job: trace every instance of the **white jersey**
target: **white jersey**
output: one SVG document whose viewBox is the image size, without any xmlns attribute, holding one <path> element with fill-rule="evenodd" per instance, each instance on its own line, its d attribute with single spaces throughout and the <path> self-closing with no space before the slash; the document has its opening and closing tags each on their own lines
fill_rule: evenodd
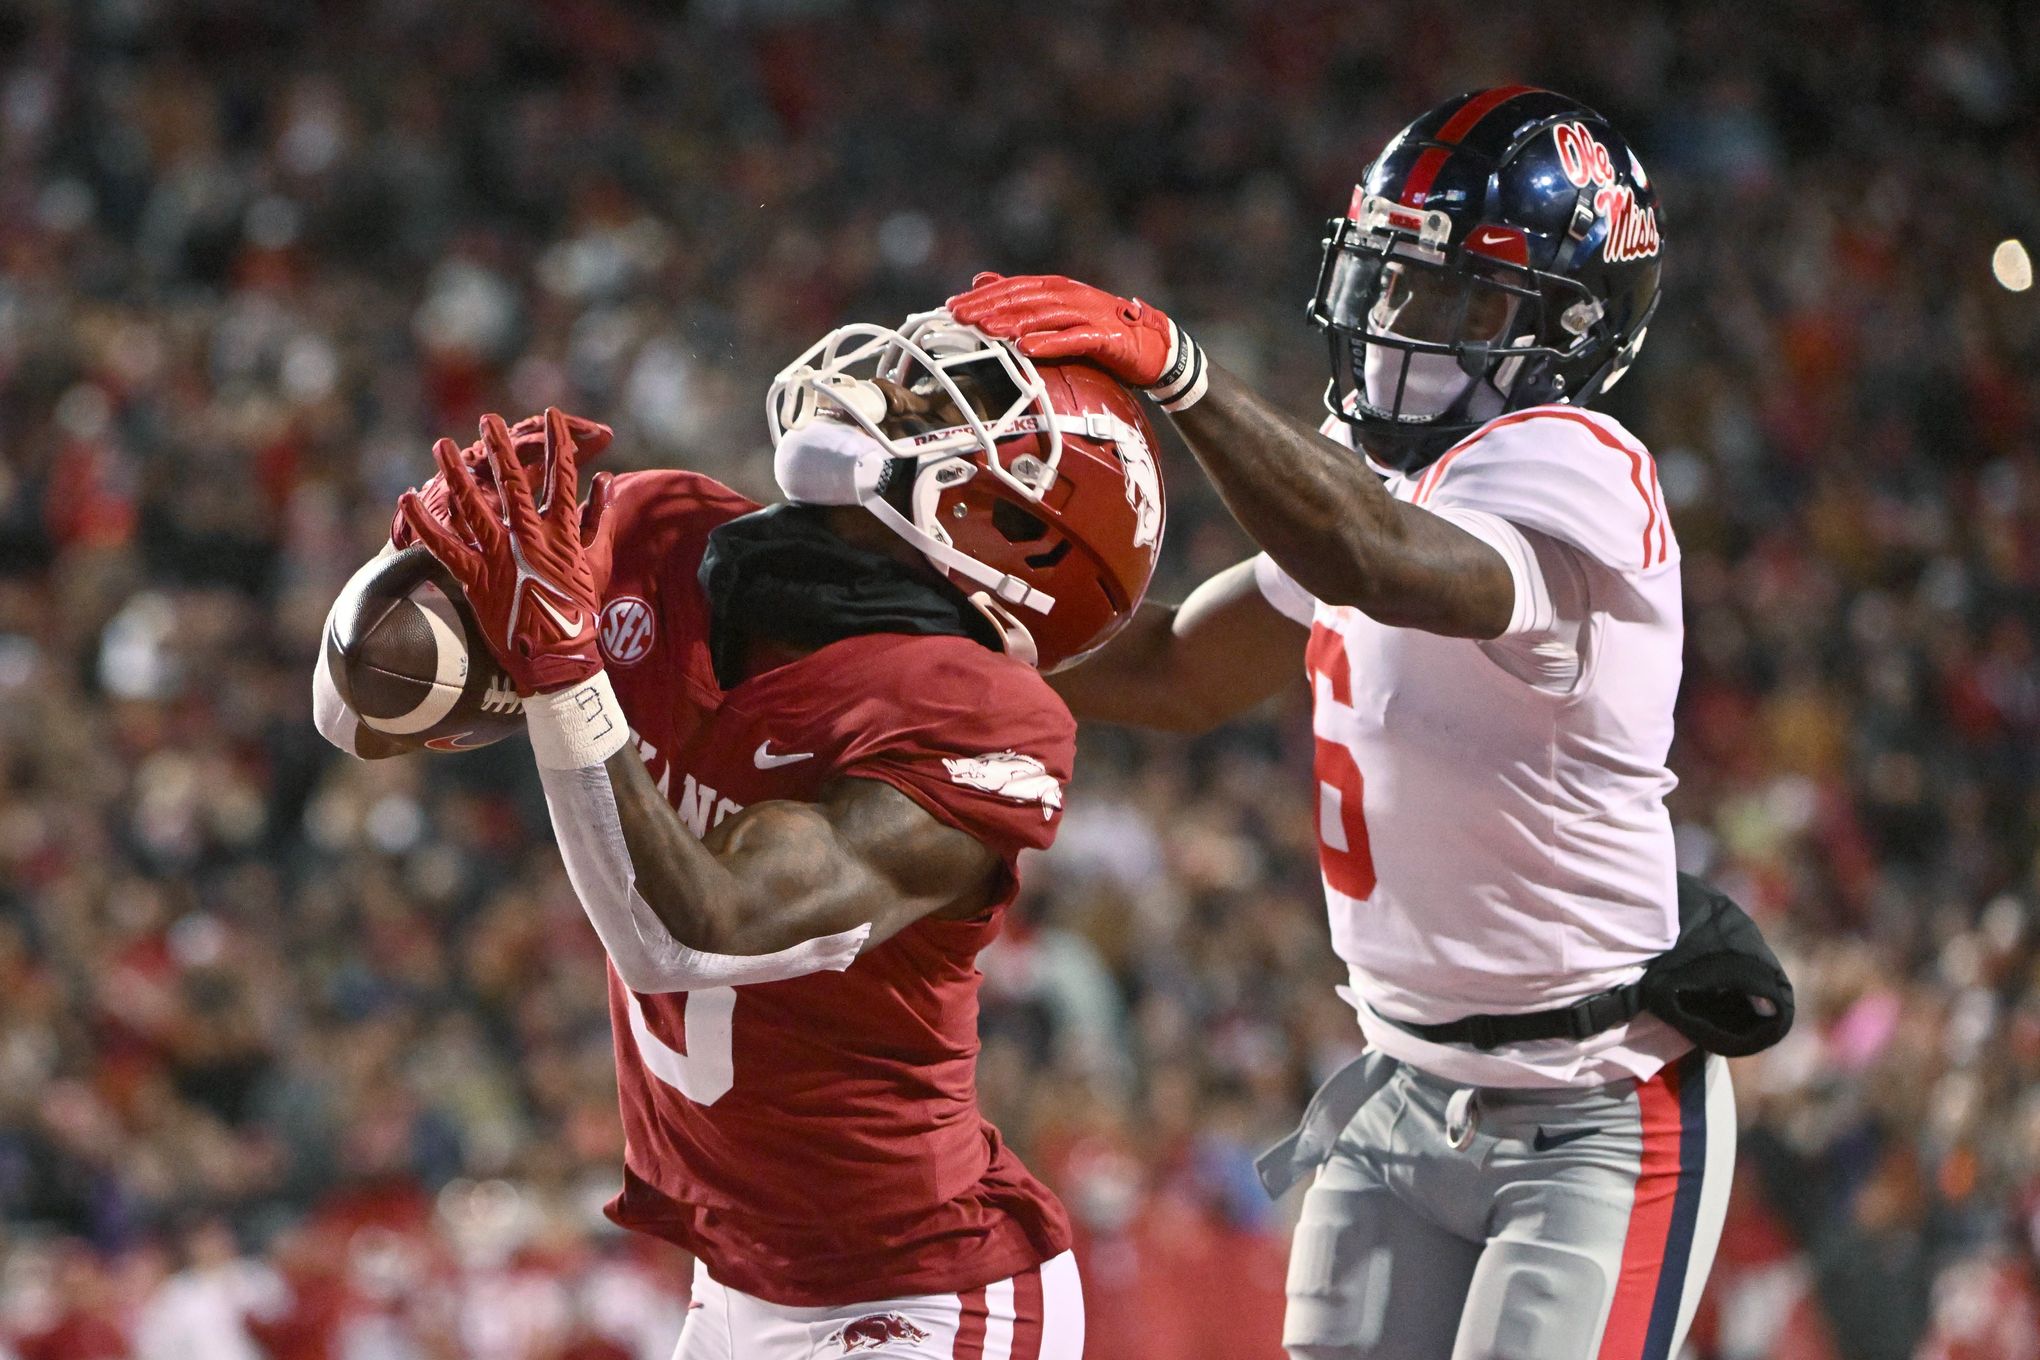
<svg viewBox="0 0 2040 1360">
<path fill-rule="evenodd" d="M 1307 663 L 1313 698 L 1321 855 L 1334 946 L 1349 967 L 1352 1000 L 1370 1046 L 1449 1079 L 1488 1086 L 1581 1086 L 1649 1076 L 1691 1044 L 1651 1015 L 1589 1039 L 1514 1044 L 1488 1052 L 1424 1042 L 1382 1019 L 1438 1024 L 1473 1014 L 1544 1011 L 1633 981 L 1676 937 L 1675 852 L 1664 798 L 1676 781 L 1665 766 L 1681 669 L 1680 558 L 1648 451 L 1613 418 L 1569 406 L 1544 406 L 1497 417 L 1415 477 L 1388 476 L 1393 496 L 1441 515 L 1497 548 L 1517 581 L 1516 615 L 1504 637 L 1483 643 L 1379 624 L 1355 608 L 1320 604 L 1264 556 L 1256 573 L 1271 604 L 1312 629 Z"/>
</svg>

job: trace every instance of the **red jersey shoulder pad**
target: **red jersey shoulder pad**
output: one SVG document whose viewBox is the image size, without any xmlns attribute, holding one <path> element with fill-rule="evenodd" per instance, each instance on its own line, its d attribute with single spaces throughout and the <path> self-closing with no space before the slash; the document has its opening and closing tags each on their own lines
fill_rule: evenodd
<svg viewBox="0 0 2040 1360">
<path fill-rule="evenodd" d="M 705 474 L 681 469 L 655 469 L 622 473 L 614 477 L 603 513 L 623 516 L 617 527 L 619 535 L 679 531 L 717 524 L 760 508 L 758 504 Z"/>
<path fill-rule="evenodd" d="M 967 831 L 1005 855 L 1051 842 L 1075 759 L 1075 723 L 1066 705 L 1034 669 L 965 638 L 893 636 L 870 638 L 848 658 L 840 677 L 845 689 L 862 697 L 839 712 L 846 740 L 836 767 L 841 774 L 885 780 L 912 796 L 943 821 Z"/>
</svg>

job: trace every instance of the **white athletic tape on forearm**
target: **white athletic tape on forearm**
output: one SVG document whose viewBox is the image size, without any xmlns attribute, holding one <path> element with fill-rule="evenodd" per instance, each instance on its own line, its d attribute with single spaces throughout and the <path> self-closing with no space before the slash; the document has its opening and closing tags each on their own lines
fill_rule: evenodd
<svg viewBox="0 0 2040 1360">
<path fill-rule="evenodd" d="M 613 785 L 605 767 L 596 765 L 578 769 L 551 767 L 540 771 L 553 829 L 570 882 L 624 985 L 637 992 L 652 994 L 765 983 L 825 971 L 841 971 L 855 961 L 872 929 L 869 923 L 768 954 L 728 955 L 695 949 L 675 939 L 636 887 L 636 872 L 622 828 Z"/>
<path fill-rule="evenodd" d="M 589 681 L 551 694 L 526 697 L 524 704 L 530 738 L 537 764 L 542 768 L 566 770 L 600 765 L 623 748 L 629 738 L 629 729 L 605 672 L 598 672 Z"/>
<path fill-rule="evenodd" d="M 1145 390 L 1166 412 L 1173 414 L 1189 409 L 1205 395 L 1208 385 L 1208 366 L 1200 347 L 1172 319 L 1170 323 L 1170 361 L 1159 381 Z"/>
</svg>

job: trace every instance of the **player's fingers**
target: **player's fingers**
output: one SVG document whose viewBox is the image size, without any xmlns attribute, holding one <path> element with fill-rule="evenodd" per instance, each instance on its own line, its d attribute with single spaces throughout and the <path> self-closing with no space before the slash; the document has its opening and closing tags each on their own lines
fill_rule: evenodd
<svg viewBox="0 0 2040 1360">
<path fill-rule="evenodd" d="M 483 416 L 480 423 L 481 441 L 498 486 L 505 522 L 521 537 L 526 537 L 535 529 L 537 516 L 529 486 L 508 429 L 499 414 L 490 413 Z"/>
<path fill-rule="evenodd" d="M 577 464 L 582 467 L 589 465 L 607 449 L 613 440 L 614 432 L 611 426 L 583 417 L 562 412 L 569 431 L 573 436 L 577 448 L 576 458 Z"/>
<path fill-rule="evenodd" d="M 1025 303 L 1014 304 L 991 299 L 981 305 L 966 309 L 953 309 L 952 314 L 962 321 L 992 335 L 1008 337 L 1026 328 L 1033 320 L 1031 307 Z"/>
<path fill-rule="evenodd" d="M 548 471 L 545 515 L 563 524 L 570 524 L 578 509 L 575 498 L 577 486 L 578 448 L 564 413 L 554 406 L 545 410 L 545 454 Z"/>
<path fill-rule="evenodd" d="M 1024 275 L 1005 278 L 981 290 L 973 290 L 973 295 L 992 303 L 1004 304 L 1018 300 L 1045 298 L 1066 299 L 1097 291 L 1064 276 L 1056 275 Z"/>
<path fill-rule="evenodd" d="M 1006 277 L 994 271 L 980 271 L 974 275 L 968 288 L 950 296 L 945 304 L 953 310 L 960 301 L 978 296 L 985 289 L 1002 281 Z"/>
<path fill-rule="evenodd" d="M 611 513 L 614 490 L 614 473 L 602 472 L 593 477 L 580 522 L 580 537 L 591 580 L 599 595 L 606 583 L 612 570 L 615 529 L 618 516 Z"/>
<path fill-rule="evenodd" d="M 429 511 L 416 490 L 407 490 L 399 499 L 398 516 L 409 529 L 415 541 L 423 544 L 432 555 L 458 577 L 472 558 L 472 551 L 455 531 L 443 523 Z"/>
<path fill-rule="evenodd" d="M 1012 301 L 990 309 L 979 328 L 998 327 L 1010 333 L 1056 330 L 1082 324 L 1094 324 L 1097 319 L 1095 313 L 1078 307 L 1058 298 L 1037 298 Z"/>
<path fill-rule="evenodd" d="M 477 484 L 474 471 L 461 450 L 449 439 L 442 438 L 435 442 L 432 452 L 440 476 L 448 491 L 448 515 L 455 524 L 476 542 L 486 545 L 493 542 L 497 527 Z"/>
<path fill-rule="evenodd" d="M 975 316 L 1018 293 L 1028 291 L 1026 286 L 1031 282 L 1031 276 L 1006 277 L 998 275 L 987 282 L 975 282 L 971 289 L 951 297 L 947 304 L 953 315 L 969 324 L 976 324 Z"/>
<path fill-rule="evenodd" d="M 591 481 L 589 494 L 582 508 L 582 537 L 584 544 L 592 544 L 613 532 L 609 511 L 613 499 L 615 473 L 603 472 L 595 475 Z"/>
<path fill-rule="evenodd" d="M 975 291 L 1002 280 L 1005 276 L 996 271 L 988 270 L 979 270 L 972 275 L 969 285 L 953 296 L 962 296 Z"/>
<path fill-rule="evenodd" d="M 1095 355 L 1114 337 L 1093 327 L 1073 327 L 1049 332 L 1027 334 L 1019 338 L 1016 343 L 1021 352 L 1030 359 L 1057 359 Z"/>
</svg>

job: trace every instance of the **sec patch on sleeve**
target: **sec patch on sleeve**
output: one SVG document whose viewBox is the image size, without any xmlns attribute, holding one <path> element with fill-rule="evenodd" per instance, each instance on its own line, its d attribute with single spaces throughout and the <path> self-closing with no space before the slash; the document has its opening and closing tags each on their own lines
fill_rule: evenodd
<svg viewBox="0 0 2040 1360">
<path fill-rule="evenodd" d="M 1044 820 L 1051 819 L 1063 805 L 1061 784 L 1040 759 L 1010 750 L 970 757 L 943 758 L 942 763 L 953 782 L 1018 802 L 1042 805 Z"/>
</svg>

